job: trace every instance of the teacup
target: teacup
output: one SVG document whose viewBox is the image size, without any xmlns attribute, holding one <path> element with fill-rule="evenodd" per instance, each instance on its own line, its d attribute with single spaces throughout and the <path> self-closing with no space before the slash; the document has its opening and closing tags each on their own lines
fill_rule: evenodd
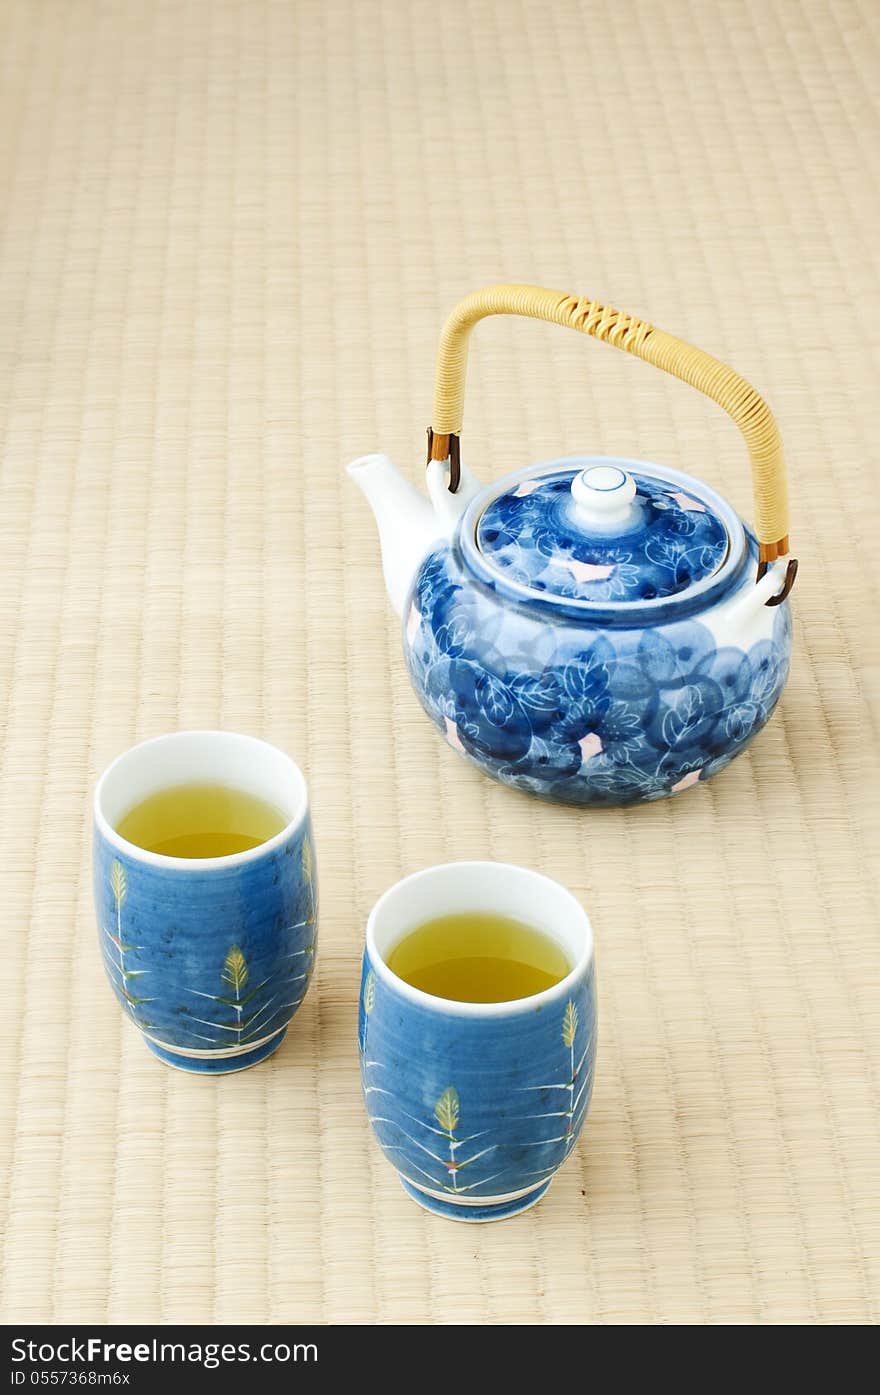
<svg viewBox="0 0 880 1395">
<path fill-rule="evenodd" d="M 395 884 L 379 899 L 368 920 L 361 989 L 359 1031 L 362 1084 L 369 1119 L 378 1141 L 410 1197 L 426 1209 L 451 1219 L 475 1222 L 506 1218 L 536 1205 L 575 1146 L 590 1102 L 596 1050 L 596 1005 L 592 932 L 587 915 L 571 893 L 548 877 L 522 867 L 490 862 L 463 862 L 430 867 Z M 567 976 L 540 994 L 510 1002 L 472 1003 L 435 998 L 405 982 L 388 968 L 388 956 L 408 931 L 431 918 L 468 911 L 496 913 L 513 917 L 544 931 L 561 945 L 572 967 Z"/>
<path fill-rule="evenodd" d="M 216 1074 L 235 1072 L 256 1064 L 278 1048 L 311 980 L 316 950 L 317 892 L 306 782 L 297 764 L 283 752 L 256 738 L 224 731 L 184 731 L 149 740 L 123 753 L 100 778 L 94 797 L 94 885 L 99 937 L 106 974 L 127 1018 L 140 1030 L 149 1049 L 165 1063 L 193 1072 Z M 270 840 L 233 855 L 193 860 L 150 852 L 122 838 L 116 828 L 131 808 L 167 787 L 192 783 L 220 783 L 258 797 L 281 811 L 288 823 Z"/>
</svg>

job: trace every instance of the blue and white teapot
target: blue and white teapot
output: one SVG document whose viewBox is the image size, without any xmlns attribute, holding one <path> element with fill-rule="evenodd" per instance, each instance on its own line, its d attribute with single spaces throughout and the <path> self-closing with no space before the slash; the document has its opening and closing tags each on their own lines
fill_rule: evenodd
<svg viewBox="0 0 880 1395">
<path fill-rule="evenodd" d="M 381 454 L 364 457 L 348 467 L 377 516 L 388 594 L 403 619 L 405 653 L 414 688 L 428 714 L 452 747 L 503 783 L 552 800 L 575 804 L 628 804 L 679 792 L 721 771 L 763 727 L 780 697 L 790 662 L 791 626 L 788 598 L 798 566 L 789 554 L 784 462 L 775 421 L 759 395 L 725 364 L 644 322 L 590 301 L 531 286 L 496 286 L 476 293 L 459 304 L 442 331 L 428 461 L 429 504 Z M 678 471 L 637 460 L 573 456 L 521 469 L 490 488 L 482 488 L 460 461 L 459 445 L 468 336 L 475 322 L 489 314 L 520 314 L 573 327 L 661 366 L 719 402 L 740 426 L 750 450 L 755 487 L 756 533 L 711 488 Z"/>
</svg>

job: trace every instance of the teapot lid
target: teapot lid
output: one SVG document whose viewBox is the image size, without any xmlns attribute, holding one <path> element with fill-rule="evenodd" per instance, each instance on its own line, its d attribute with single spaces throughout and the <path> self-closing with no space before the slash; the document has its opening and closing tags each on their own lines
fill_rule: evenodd
<svg viewBox="0 0 880 1395">
<path fill-rule="evenodd" d="M 619 610 L 660 604 L 685 593 L 703 593 L 733 552 L 744 550 L 743 527 L 731 508 L 711 490 L 681 473 L 634 461 L 594 458 L 552 462 L 510 477 L 482 507 L 470 532 L 483 574 L 492 573 L 492 582 L 534 599 L 590 609 L 590 603 Z"/>
</svg>

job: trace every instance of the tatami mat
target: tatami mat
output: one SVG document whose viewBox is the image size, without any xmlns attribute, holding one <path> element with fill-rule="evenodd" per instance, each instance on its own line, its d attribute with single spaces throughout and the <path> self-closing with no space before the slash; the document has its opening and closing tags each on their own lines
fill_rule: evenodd
<svg viewBox="0 0 880 1395">
<path fill-rule="evenodd" d="M 866 1322 L 880 1307 L 876 835 L 880 797 L 866 697 L 877 668 L 878 221 L 878 13 L 864 0 L 107 0 L 4 0 L 2 26 L 0 356 L 4 401 L 0 494 L 2 791 L 2 1229 L 6 1320 L 250 1320 L 695 1323 Z M 440 322 L 460 294 L 492 280 L 529 280 L 589 294 L 640 314 L 730 361 L 770 397 L 791 463 L 797 653 L 781 710 L 756 746 L 712 785 L 639 811 L 583 813 L 543 807 L 483 780 L 440 743 L 410 692 L 383 587 L 372 521 L 342 471 L 348 458 L 380 446 L 419 479 Z M 359 948 L 368 907 L 390 881 L 429 862 L 470 855 L 525 861 L 565 881 L 591 911 L 598 941 L 601 1043 L 594 1104 L 581 1147 L 538 1209 L 504 1225 L 471 1229 L 428 1218 L 408 1201 L 369 1137 L 358 1087 L 355 1026 Z M 161 1068 L 124 1022 L 103 980 L 91 912 L 87 799 L 97 772 L 129 743 L 171 728 L 216 725 L 260 733 L 295 754 L 310 774 L 322 899 L 319 977 L 281 1053 L 258 1070 L 209 1083 Z M 557 453 L 605 451 L 652 457 L 701 475 L 751 510 L 743 444 L 721 411 L 639 362 L 545 325 L 493 322 L 476 333 L 468 398 L 467 459 L 484 478 Z"/>
</svg>

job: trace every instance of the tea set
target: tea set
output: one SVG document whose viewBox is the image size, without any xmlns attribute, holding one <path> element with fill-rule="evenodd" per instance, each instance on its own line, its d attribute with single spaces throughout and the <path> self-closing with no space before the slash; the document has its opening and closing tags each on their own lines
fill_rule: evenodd
<svg viewBox="0 0 880 1395">
<path fill-rule="evenodd" d="M 375 514 L 388 597 L 401 618 L 405 660 L 418 700 L 447 743 L 481 770 L 514 789 L 569 805 L 628 805 L 677 795 L 717 774 L 755 738 L 775 708 L 787 678 L 791 649 L 790 595 L 798 564 L 789 554 L 785 468 L 778 431 L 767 405 L 741 377 L 709 355 L 630 315 L 588 300 L 533 286 L 502 285 L 478 291 L 457 305 L 441 334 L 432 425 L 428 431 L 427 498 L 415 490 L 382 455 L 366 455 L 348 467 Z M 378 902 L 368 920 L 360 996 L 359 1043 L 364 1100 L 376 1138 L 414 1200 L 440 1215 L 474 1222 L 508 1217 L 536 1204 L 577 1141 L 589 1103 L 597 1048 L 593 949 L 589 919 L 569 891 L 537 872 L 484 861 L 430 867 L 394 885 Z M 103 776 L 95 793 L 95 891 L 104 966 L 122 1008 L 160 1060 L 192 1072 L 217 1075 L 253 1066 L 277 1049 L 309 985 L 316 949 L 317 891 L 306 783 L 294 761 L 260 740 L 227 732 L 180 732 L 143 743 L 119 757 Z M 570 456 L 524 467 L 483 488 L 460 457 L 467 346 L 475 323 L 499 314 L 527 316 L 575 329 L 648 361 L 701 390 L 725 409 L 743 432 L 753 468 L 755 531 L 712 488 L 676 469 L 624 457 Z M 456 1002 L 428 995 L 392 973 L 388 953 L 426 909 L 517 914 L 558 939 L 573 968 L 554 988 L 514 1002 Z M 175 783 L 217 777 L 282 809 L 287 825 L 271 840 L 237 855 L 192 861 L 151 853 L 122 839 L 115 827 L 130 804 Z"/>
</svg>

